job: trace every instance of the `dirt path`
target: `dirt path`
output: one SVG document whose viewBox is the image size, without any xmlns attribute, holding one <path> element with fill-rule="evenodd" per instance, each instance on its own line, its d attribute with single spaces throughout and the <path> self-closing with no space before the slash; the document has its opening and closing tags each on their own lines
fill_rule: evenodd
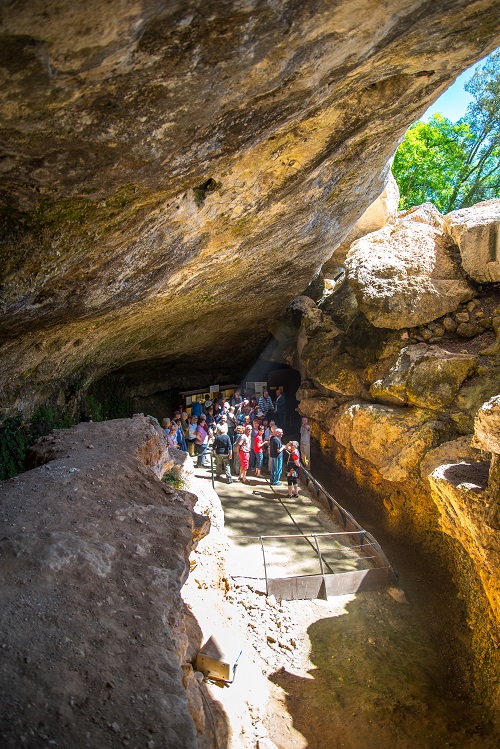
<svg viewBox="0 0 500 749">
<path fill-rule="evenodd" d="M 432 580 L 424 567 L 413 569 L 414 560 L 408 559 L 409 577 L 400 558 L 401 584 L 410 603 L 400 604 L 386 592 L 367 592 L 320 601 L 278 602 L 267 598 L 250 581 L 234 579 L 219 612 L 229 603 L 235 616 L 227 624 L 242 644 L 244 653 L 233 685 L 208 687 L 229 716 L 234 733 L 228 745 L 232 748 L 287 749 L 366 749 L 367 745 L 385 749 L 437 749 L 443 747 L 494 749 L 499 745 L 479 706 L 470 705 L 460 678 L 461 670 L 451 656 L 459 651 L 446 632 L 447 612 L 452 603 L 449 589 L 440 586 L 437 574 Z M 264 483 L 254 479 L 255 486 L 216 485 L 224 505 L 231 544 L 229 568 L 243 559 L 235 537 L 249 531 L 249 524 L 270 526 L 270 519 L 260 504 L 266 491 Z M 315 507 L 304 516 L 330 530 L 331 522 L 324 512 Z M 218 611 L 219 603 L 207 601 L 206 610 Z M 273 517 L 271 525 L 275 528 L 285 521 Z"/>
</svg>

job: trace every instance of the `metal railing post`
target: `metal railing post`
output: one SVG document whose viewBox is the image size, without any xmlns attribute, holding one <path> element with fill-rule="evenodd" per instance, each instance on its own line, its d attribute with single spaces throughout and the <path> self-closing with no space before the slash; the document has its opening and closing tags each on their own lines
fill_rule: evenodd
<svg viewBox="0 0 500 749">
<path fill-rule="evenodd" d="M 263 557 L 264 568 L 266 587 L 266 597 L 268 594 L 268 582 L 267 569 L 265 553 L 264 545 L 262 536 L 259 536 Z"/>
<path fill-rule="evenodd" d="M 317 554 L 319 559 L 321 576 L 322 576 L 323 584 L 325 592 L 325 596 L 327 595 L 326 588 L 326 580 L 324 570 L 323 561 L 318 541 L 317 534 L 311 534 L 314 539 L 316 547 Z"/>
</svg>

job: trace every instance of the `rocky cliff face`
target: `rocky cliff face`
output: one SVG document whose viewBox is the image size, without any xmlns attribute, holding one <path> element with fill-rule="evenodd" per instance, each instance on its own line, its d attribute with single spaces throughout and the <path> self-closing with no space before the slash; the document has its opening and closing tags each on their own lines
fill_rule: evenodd
<svg viewBox="0 0 500 749">
<path fill-rule="evenodd" d="M 498 0 L 464 0 L 436 3 L 425 0 L 391 0 L 387 2 L 314 0 L 296 3 L 129 0 L 96 0 L 83 4 L 39 1 L 4 4 L 0 20 L 1 132 L 2 147 L 0 320 L 2 333 L 0 376 L 2 413 L 30 412 L 35 404 L 55 394 L 62 405 L 95 378 L 130 362 L 165 360 L 187 374 L 194 360 L 223 374 L 256 355 L 271 321 L 307 284 L 384 185 L 388 161 L 405 130 L 463 69 L 498 45 Z"/>
<path fill-rule="evenodd" d="M 433 206 L 422 206 L 400 215 L 385 226 L 351 243 L 346 259 L 347 276 L 318 305 L 303 296 L 294 301 L 276 332 L 278 340 L 274 356 L 293 364 L 293 338 L 295 342 L 295 365 L 301 369 L 300 412 L 311 420 L 313 432 L 324 453 L 346 477 L 358 487 L 377 512 L 379 519 L 396 533 L 416 540 L 447 564 L 467 605 L 476 650 L 477 682 L 489 691 L 490 704 L 498 706 L 500 596 L 499 485 L 500 295 L 497 282 L 484 283 L 485 276 L 494 277 L 497 258 L 488 250 L 500 224 L 500 200 L 492 200 L 442 218 Z"/>
<path fill-rule="evenodd" d="M 156 420 L 140 416 L 97 424 L 84 424 L 54 433 L 37 444 L 31 456 L 36 468 L 0 485 L 2 532 L 0 547 L 3 580 L 0 614 L 2 661 L 0 699 L 0 742 L 3 747 L 101 747 L 144 746 L 207 749 L 215 745 L 211 730 L 206 731 L 205 711 L 210 695 L 201 695 L 190 664 L 201 644 L 201 630 L 181 599 L 181 588 L 189 572 L 189 554 L 210 529 L 210 519 L 193 511 L 198 498 L 189 492 L 177 491 L 159 479 L 174 464 Z M 218 527 L 217 507 L 211 506 L 203 489 L 199 501 Z M 224 720 L 215 704 L 206 720 L 218 719 L 220 735 L 225 736 Z"/>
</svg>

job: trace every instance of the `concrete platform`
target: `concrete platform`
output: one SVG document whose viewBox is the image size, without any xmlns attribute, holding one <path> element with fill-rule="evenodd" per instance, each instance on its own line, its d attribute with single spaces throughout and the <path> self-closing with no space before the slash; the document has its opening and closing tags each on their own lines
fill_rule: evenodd
<svg viewBox="0 0 500 749">
<path fill-rule="evenodd" d="M 325 573 L 351 572 L 372 567 L 370 560 L 357 551 L 358 536 L 345 536 L 310 538 L 311 534 L 339 533 L 343 531 L 304 487 L 300 487 L 299 497 L 288 498 L 286 482 L 280 487 L 271 487 L 267 479 L 248 476 L 249 484 L 242 484 L 238 480 L 228 485 L 225 478 L 215 480 L 215 488 L 220 497 L 224 511 L 226 529 L 232 546 L 227 560 L 228 572 L 232 578 L 242 583 L 248 583 L 257 589 L 265 591 L 264 548 L 268 578 L 279 578 L 322 574 L 316 544 L 320 546 Z M 210 468 L 195 469 L 196 476 L 211 480 Z M 266 536 L 289 536 L 284 538 L 261 538 Z"/>
</svg>

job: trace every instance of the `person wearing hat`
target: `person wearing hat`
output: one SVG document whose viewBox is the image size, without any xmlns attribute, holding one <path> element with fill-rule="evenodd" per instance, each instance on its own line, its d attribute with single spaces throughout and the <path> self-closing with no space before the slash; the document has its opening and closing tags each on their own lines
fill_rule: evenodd
<svg viewBox="0 0 500 749">
<path fill-rule="evenodd" d="M 298 480 L 300 464 L 300 456 L 299 443 L 296 441 L 292 441 L 286 444 L 286 450 L 288 453 L 288 458 L 286 466 L 286 471 L 288 490 L 288 497 L 296 496 L 297 497 L 299 493 L 298 484 Z"/>
<path fill-rule="evenodd" d="M 224 414 L 220 419 L 216 426 L 216 430 L 215 431 L 216 435 L 223 434 L 228 434 L 228 425 L 227 418 Z"/>
</svg>

